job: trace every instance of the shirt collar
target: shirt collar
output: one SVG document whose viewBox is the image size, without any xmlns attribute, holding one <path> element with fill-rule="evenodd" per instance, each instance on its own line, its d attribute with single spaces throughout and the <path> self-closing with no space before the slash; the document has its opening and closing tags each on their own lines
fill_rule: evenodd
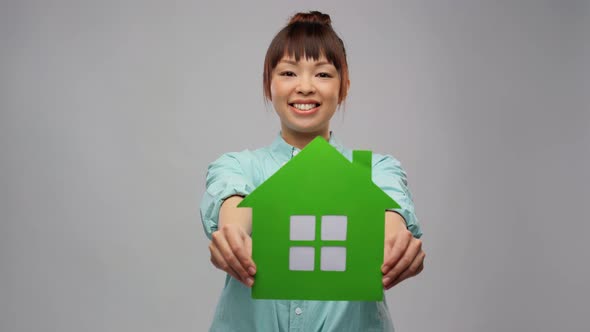
<svg viewBox="0 0 590 332">
<path fill-rule="evenodd" d="M 271 153 L 279 162 L 283 162 L 287 161 L 291 159 L 294 151 L 299 151 L 301 150 L 287 143 L 283 138 L 280 131 L 279 133 L 270 147 Z M 334 133 L 330 130 L 329 144 L 336 148 L 340 153 L 344 153 L 344 148 L 340 142 L 335 138 Z"/>
</svg>

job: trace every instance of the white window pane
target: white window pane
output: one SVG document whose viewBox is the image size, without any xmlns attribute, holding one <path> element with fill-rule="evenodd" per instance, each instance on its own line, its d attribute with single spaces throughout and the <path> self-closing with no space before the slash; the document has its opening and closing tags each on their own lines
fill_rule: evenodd
<svg viewBox="0 0 590 332">
<path fill-rule="evenodd" d="M 346 247 L 321 247 L 321 271 L 346 271 Z"/>
<path fill-rule="evenodd" d="M 308 271 L 314 271 L 314 261 L 315 251 L 314 247 L 290 247 L 289 264 L 289 270 Z"/>
<path fill-rule="evenodd" d="M 303 215 L 296 215 L 290 217 L 290 240 L 307 240 L 311 241 L 315 240 L 315 216 Z"/>
<path fill-rule="evenodd" d="M 321 240 L 334 240 L 345 241 L 347 232 L 347 216 L 322 216 L 321 225 Z"/>
</svg>

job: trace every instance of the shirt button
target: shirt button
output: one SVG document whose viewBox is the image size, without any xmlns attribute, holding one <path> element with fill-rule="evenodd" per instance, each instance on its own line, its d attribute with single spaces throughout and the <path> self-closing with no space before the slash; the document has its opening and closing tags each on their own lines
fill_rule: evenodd
<svg viewBox="0 0 590 332">
<path fill-rule="evenodd" d="M 293 150 L 293 151 L 292 155 L 295 156 L 300 152 L 297 150 Z"/>
<path fill-rule="evenodd" d="M 302 313 L 302 309 L 298 307 L 295 309 L 296 316 L 297 315 L 301 315 Z"/>
</svg>

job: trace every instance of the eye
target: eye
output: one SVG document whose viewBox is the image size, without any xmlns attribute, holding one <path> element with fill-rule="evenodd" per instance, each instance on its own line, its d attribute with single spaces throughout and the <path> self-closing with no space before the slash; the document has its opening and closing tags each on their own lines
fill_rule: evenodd
<svg viewBox="0 0 590 332">
<path fill-rule="evenodd" d="M 331 75 L 330 74 L 326 72 L 321 72 L 323 73 L 319 73 L 318 76 L 322 78 L 330 78 L 333 76 Z"/>
<path fill-rule="evenodd" d="M 296 75 L 291 71 L 286 71 L 279 73 L 280 76 L 284 76 L 291 77 Z"/>
</svg>

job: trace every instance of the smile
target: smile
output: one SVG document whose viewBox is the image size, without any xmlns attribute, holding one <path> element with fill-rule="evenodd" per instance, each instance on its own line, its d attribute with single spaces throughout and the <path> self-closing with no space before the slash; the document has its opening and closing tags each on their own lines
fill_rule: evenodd
<svg viewBox="0 0 590 332">
<path fill-rule="evenodd" d="M 298 114 L 303 115 L 310 115 L 316 112 L 319 108 L 320 104 L 318 103 L 303 104 L 299 103 L 293 103 L 289 104 L 291 110 Z"/>
<path fill-rule="evenodd" d="M 290 105 L 300 110 L 307 111 L 308 111 L 320 105 L 316 103 L 305 104 L 301 104 L 295 103 Z"/>
</svg>

